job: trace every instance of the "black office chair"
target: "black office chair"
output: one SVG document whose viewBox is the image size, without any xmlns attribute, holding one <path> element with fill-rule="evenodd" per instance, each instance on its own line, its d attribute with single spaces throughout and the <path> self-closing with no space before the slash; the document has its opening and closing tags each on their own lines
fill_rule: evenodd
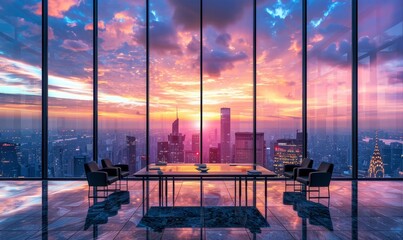
<svg viewBox="0 0 403 240">
<path fill-rule="evenodd" d="M 109 187 L 112 183 L 116 183 L 119 178 L 119 174 L 118 176 L 119 170 L 116 168 L 109 168 L 99 169 L 99 168 L 96 162 L 92 161 L 93 162 L 85 163 L 84 166 L 87 180 L 88 184 L 88 198 L 106 198 L 107 196 L 107 192 L 110 191 L 115 191 L 116 189 L 116 185 L 114 190 L 110 190 Z M 103 196 L 98 196 L 97 193 L 99 191 L 105 192 Z M 92 197 L 90 193 L 91 192 L 90 188 L 93 187 L 93 195 Z M 99 190 L 98 187 L 103 187 L 103 189 Z"/>
<path fill-rule="evenodd" d="M 308 158 L 304 158 L 301 163 L 300 165 L 294 164 L 290 164 L 284 165 L 284 171 L 283 175 L 286 177 L 285 180 L 285 191 L 287 190 L 287 186 L 293 186 L 295 192 L 296 189 L 295 186 L 296 186 L 295 181 L 296 183 L 297 172 L 297 168 L 312 168 L 313 162 L 314 161 Z M 288 185 L 287 180 L 291 179 L 293 180 L 293 184 L 289 184 Z"/>
<path fill-rule="evenodd" d="M 302 184 L 305 185 L 305 191 L 308 192 L 308 198 L 330 198 L 330 192 L 329 187 L 332 175 L 334 164 L 326 162 L 321 162 L 318 169 L 308 168 L 297 168 L 297 176 L 296 180 Z M 320 196 L 320 187 L 327 187 L 328 195 L 325 197 Z M 318 192 L 318 197 L 311 197 L 310 192 Z M 311 187 L 318 188 L 313 190 L 312 191 Z"/>
<path fill-rule="evenodd" d="M 103 159 L 101 160 L 103 168 L 118 168 L 119 170 L 119 186 L 121 189 L 121 182 L 125 177 L 126 179 L 126 190 L 128 190 L 128 177 L 130 174 L 129 169 L 129 165 L 125 164 L 117 164 L 113 165 L 110 159 Z"/>
</svg>

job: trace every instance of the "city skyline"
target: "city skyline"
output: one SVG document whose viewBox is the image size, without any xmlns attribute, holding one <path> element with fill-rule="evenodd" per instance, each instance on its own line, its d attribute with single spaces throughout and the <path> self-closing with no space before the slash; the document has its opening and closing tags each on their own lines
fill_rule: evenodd
<svg viewBox="0 0 403 240">
<path fill-rule="evenodd" d="M 403 138 L 403 88 L 402 73 L 403 53 L 401 45 L 402 31 L 401 0 L 387 0 L 380 4 L 373 0 L 358 0 L 358 40 L 353 44 L 352 0 L 312 0 L 307 2 L 307 30 L 306 57 L 303 52 L 302 29 L 302 0 L 267 0 L 257 1 L 255 17 L 252 2 L 247 0 L 203 0 L 203 12 L 200 8 L 200 0 L 149 0 L 149 30 L 146 29 L 146 0 L 103 1 L 98 4 L 97 89 L 97 116 L 93 116 L 94 59 L 93 2 L 76 0 L 48 0 L 48 50 L 42 50 L 42 12 L 40 0 L 13 1 L 4 0 L 0 8 L 0 142 L 15 144 L 23 156 L 19 162 L 20 173 L 40 175 L 42 133 L 48 132 L 48 175 L 52 177 L 68 177 L 82 173 L 75 168 L 83 161 L 109 157 L 115 161 L 135 162 L 137 169 L 144 166 L 146 143 L 149 147 L 150 157 L 158 158 L 158 143 L 163 141 L 161 159 L 168 148 L 170 140 L 180 135 L 172 130 L 172 122 L 179 120 L 185 161 L 208 161 L 211 152 L 213 161 L 218 153 L 221 162 L 223 158 L 218 145 L 224 143 L 227 157 L 234 160 L 236 133 L 252 133 L 256 126 L 256 133 L 263 133 L 267 152 L 263 163 L 274 164 L 274 146 L 283 140 L 299 138 L 294 133 L 303 129 L 303 121 L 307 120 L 308 155 L 316 160 L 335 162 L 335 176 L 351 177 L 353 118 L 358 117 L 358 155 L 359 175 L 366 178 L 374 148 L 374 132 L 379 129 L 379 147 L 384 165 L 385 176 L 398 176 L 403 167 L 399 155 Z M 42 56 L 47 53 L 48 94 L 46 103 L 42 101 Z M 358 103 L 353 103 L 353 71 L 358 73 L 357 91 Z M 358 47 L 358 67 L 353 69 L 352 52 L 355 43 Z M 42 129 L 42 104 L 47 107 L 47 129 Z M 229 123 L 223 119 L 222 109 L 230 109 Z M 199 157 L 194 150 L 198 138 L 202 139 Z M 94 120 L 97 124 L 98 137 L 94 140 Z M 93 156 L 94 143 L 98 148 L 98 156 Z M 303 116 L 303 103 L 307 103 L 307 113 Z M 131 152 L 127 137 L 133 137 Z M 254 22 L 256 16 L 256 43 L 254 39 Z M 306 70 L 306 83 L 301 75 Z M 355 106 L 359 115 L 353 117 Z M 303 68 L 304 56 L 307 61 Z M 307 94 L 302 94 L 306 86 Z"/>
</svg>

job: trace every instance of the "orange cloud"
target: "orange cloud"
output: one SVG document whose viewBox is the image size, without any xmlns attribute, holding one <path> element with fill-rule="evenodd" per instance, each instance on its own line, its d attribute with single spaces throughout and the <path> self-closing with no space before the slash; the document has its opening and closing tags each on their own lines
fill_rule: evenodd
<svg viewBox="0 0 403 240">
<path fill-rule="evenodd" d="M 64 17 L 64 13 L 68 11 L 70 8 L 76 5 L 78 6 L 80 3 L 80 1 L 78 0 L 50 0 L 48 4 L 48 15 L 54 17 L 58 18 L 62 18 Z M 38 14 L 39 10 L 39 7 L 38 10 L 34 13 Z M 42 12 L 41 8 L 40 10 L 40 14 Z"/>
<path fill-rule="evenodd" d="M 103 30 L 105 29 L 105 25 L 104 21 L 98 21 L 98 29 Z M 89 24 L 85 25 L 85 30 L 93 30 L 93 23 L 87 23 Z"/>
<path fill-rule="evenodd" d="M 105 23 L 102 24 L 104 31 L 100 31 L 99 35 L 104 41 L 102 42 L 102 46 L 104 50 L 113 50 L 118 48 L 126 43 L 132 46 L 137 44 L 134 39 L 135 29 L 139 27 L 137 20 L 131 13 L 130 15 L 127 11 L 123 11 L 115 14 L 113 18 L 105 27 Z"/>
</svg>

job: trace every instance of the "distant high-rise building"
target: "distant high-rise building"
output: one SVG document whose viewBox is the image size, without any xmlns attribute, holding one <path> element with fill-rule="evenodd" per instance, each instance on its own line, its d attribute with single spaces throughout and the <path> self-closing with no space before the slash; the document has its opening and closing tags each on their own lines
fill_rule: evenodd
<svg viewBox="0 0 403 240">
<path fill-rule="evenodd" d="M 136 158 L 137 154 L 136 153 L 136 137 L 132 136 L 126 136 L 127 155 L 127 157 L 129 168 L 129 172 L 132 174 L 141 169 L 137 169 Z"/>
<path fill-rule="evenodd" d="M 5 142 L 0 142 L 0 176 L 3 177 L 16 177 L 20 176 L 20 166 L 18 156 L 19 149 L 19 145 L 17 144 Z"/>
<path fill-rule="evenodd" d="M 166 142 L 158 142 L 157 145 L 157 161 L 166 162 L 168 161 L 169 155 L 169 146 L 168 142 L 164 141 Z"/>
<path fill-rule="evenodd" d="M 371 159 L 370 164 L 368 171 L 368 176 L 372 178 L 383 178 L 385 173 L 382 159 L 378 144 L 378 132 L 376 132 L 375 142 L 375 146 L 373 154 Z"/>
<path fill-rule="evenodd" d="M 209 150 L 209 163 L 220 163 L 220 155 L 219 148 L 217 147 L 210 147 Z"/>
<path fill-rule="evenodd" d="M 173 122 L 172 127 L 172 133 L 168 135 L 169 151 L 169 153 L 168 162 L 175 163 L 184 163 L 184 144 L 185 138 L 186 136 L 179 133 L 179 119 L 177 115 L 177 119 Z"/>
<path fill-rule="evenodd" d="M 193 134 L 192 137 L 192 151 L 195 152 L 199 152 L 199 147 L 200 143 L 199 145 L 200 138 L 199 134 Z"/>
<path fill-rule="evenodd" d="M 274 154 L 273 163 L 274 171 L 278 174 L 282 174 L 284 170 L 284 165 L 289 164 L 300 164 L 302 157 L 302 132 L 297 132 L 296 139 L 278 139 L 274 144 Z"/>
<path fill-rule="evenodd" d="M 254 147 L 253 132 L 237 132 L 235 134 L 234 157 L 235 163 L 254 163 Z M 266 144 L 264 140 L 264 133 L 256 133 L 256 163 L 262 166 L 267 166 L 266 159 Z"/>
<path fill-rule="evenodd" d="M 220 148 L 221 162 L 223 163 L 227 163 L 231 162 L 231 137 L 230 133 L 231 131 L 231 113 L 230 108 L 221 108 L 221 150 Z"/>
<path fill-rule="evenodd" d="M 84 163 L 90 162 L 89 161 L 89 157 L 87 156 L 74 156 L 73 176 L 76 177 L 84 177 Z"/>
</svg>

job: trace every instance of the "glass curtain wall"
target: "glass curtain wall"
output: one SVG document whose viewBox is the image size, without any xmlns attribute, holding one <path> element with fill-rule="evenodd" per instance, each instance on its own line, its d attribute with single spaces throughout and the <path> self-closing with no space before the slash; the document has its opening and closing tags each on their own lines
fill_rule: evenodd
<svg viewBox="0 0 403 240">
<path fill-rule="evenodd" d="M 253 1 L 245 0 L 234 1 L 230 0 L 215 1 L 211 0 L 203 0 L 203 118 L 203 162 L 210 163 L 253 163 L 253 66 Z M 257 163 L 263 164 L 264 158 L 263 149 L 261 149 Z M 259 139 L 263 142 L 263 136 Z M 263 144 L 259 146 L 263 148 Z"/>
<path fill-rule="evenodd" d="M 259 139 L 262 133 L 264 137 L 262 146 L 265 150 L 263 166 L 268 168 L 279 174 L 283 173 L 284 164 L 299 164 L 302 157 L 302 78 L 301 70 L 302 58 L 301 52 L 302 48 L 302 17 L 301 15 L 302 5 L 301 1 L 286 1 L 266 0 L 260 2 L 257 7 L 257 107 L 257 131 L 258 151 L 260 143 Z"/>
<path fill-rule="evenodd" d="M 109 159 L 115 164 L 128 164 L 130 172 L 134 173 L 144 167 L 146 163 L 145 159 L 146 145 L 145 141 L 146 105 L 146 48 L 145 43 L 146 27 L 145 16 L 146 18 L 145 0 L 131 0 L 117 1 L 109 0 L 107 1 L 99 1 L 98 10 L 98 116 L 99 125 L 98 159 Z M 93 25 L 88 25 L 87 30 L 91 31 Z"/>
<path fill-rule="evenodd" d="M 150 163 L 158 162 L 179 163 L 199 163 L 200 115 L 200 19 L 200 0 L 190 0 L 186 1 L 176 0 L 150 0 L 149 11 L 149 90 L 150 128 L 149 145 Z"/>
<path fill-rule="evenodd" d="M 308 0 L 308 47 L 307 116 L 302 116 L 301 41 L 301 21 L 302 1 L 292 0 L 257 0 L 257 45 L 253 46 L 253 0 L 203 0 L 203 27 L 200 22 L 201 15 L 200 0 L 150 0 L 149 25 L 149 51 L 150 163 L 158 161 L 193 163 L 202 161 L 208 163 L 253 162 L 253 108 L 257 110 L 257 162 L 281 174 L 283 164 L 299 162 L 302 156 L 301 129 L 302 117 L 308 119 L 308 154 L 315 162 L 315 168 L 322 161 L 334 162 L 334 177 L 352 177 L 351 148 L 352 75 L 351 48 L 351 0 Z M 133 172 L 145 166 L 146 87 L 146 0 L 98 1 L 98 106 L 99 134 L 97 159 L 93 159 L 93 1 L 73 1 L 48 0 L 48 126 L 48 177 L 53 178 L 84 177 L 83 163 L 108 157 L 115 163 L 129 163 Z M 403 170 L 403 112 L 401 107 L 403 99 L 402 65 L 403 59 L 403 2 L 399 0 L 358 0 L 358 48 L 359 52 L 358 81 L 358 176 L 362 178 L 401 178 Z M 3 0 L 0 10 L 0 178 L 41 177 L 41 140 L 42 136 L 41 117 L 42 2 L 38 0 L 17 1 Z M 253 47 L 257 50 L 257 105 L 253 106 Z M 202 160 L 199 141 L 203 131 Z M 202 30 L 203 46 L 201 50 L 200 35 Z M 202 114 L 203 130 L 199 129 Z"/>
<path fill-rule="evenodd" d="M 92 146 L 93 142 L 92 130 L 93 118 L 93 34 L 90 26 L 93 24 L 93 1 L 70 1 L 48 0 L 49 33 L 48 40 L 49 49 L 48 64 L 49 75 L 48 79 L 49 85 L 48 112 L 49 137 L 48 142 L 48 176 L 61 178 L 84 177 L 83 163 L 93 160 Z"/>
<path fill-rule="evenodd" d="M 358 141 L 358 176 L 366 178 L 399 178 L 403 177 L 403 91 L 403 2 L 399 0 L 386 0 L 381 2 L 373 0 L 359 0 L 358 27 L 358 35 L 359 39 L 358 46 L 359 53 L 358 86 L 359 95 L 358 104 L 359 109 L 358 124 L 359 128 Z"/>
<path fill-rule="evenodd" d="M 41 79 L 42 41 L 42 22 L 41 18 L 42 8 L 41 6 L 42 2 L 37 0 L 25 1 L 19 1 L 5 0 L 1 2 L 0 11 L 0 123 L 0 178 L 41 177 L 41 139 L 42 135 L 41 122 L 41 91 L 42 83 Z"/>
<path fill-rule="evenodd" d="M 308 2 L 308 18 L 307 27 L 308 33 L 307 74 L 307 105 L 308 113 L 307 117 L 308 127 L 308 144 L 307 148 L 309 157 L 314 160 L 314 167 L 317 167 L 322 161 L 334 163 L 333 177 L 351 177 L 351 143 L 352 133 L 351 120 L 352 102 L 351 45 L 351 0 L 340 0 L 336 1 L 332 0 L 313 0 Z"/>
</svg>

